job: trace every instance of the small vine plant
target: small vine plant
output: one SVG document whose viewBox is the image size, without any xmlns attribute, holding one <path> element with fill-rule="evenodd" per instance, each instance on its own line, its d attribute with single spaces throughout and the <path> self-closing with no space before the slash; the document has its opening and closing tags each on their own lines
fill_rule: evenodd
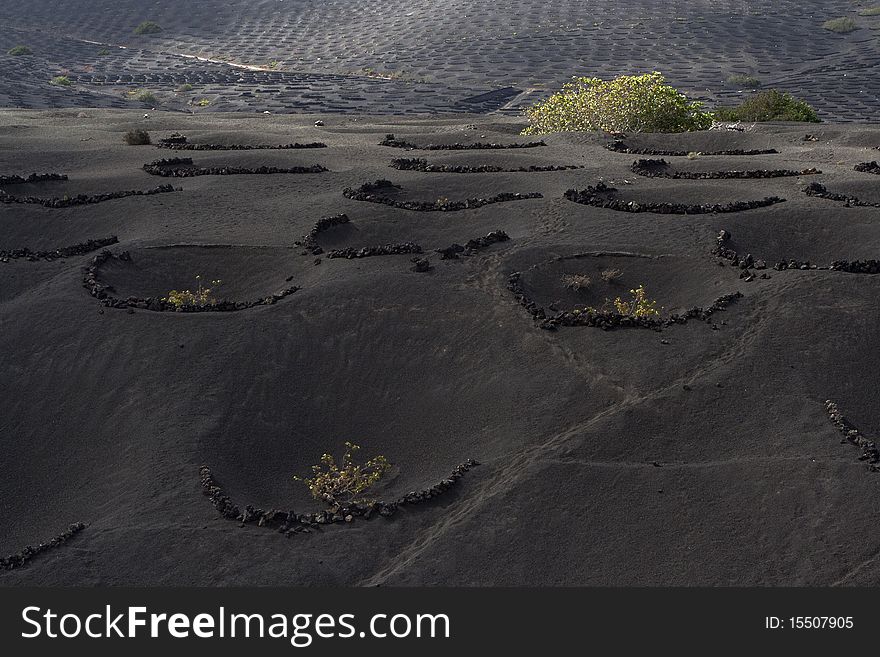
<svg viewBox="0 0 880 657">
<path fill-rule="evenodd" d="M 326 453 L 322 455 L 319 464 L 312 466 L 312 476 L 308 478 L 294 476 L 294 480 L 303 482 L 308 488 L 313 498 L 334 508 L 347 504 L 365 504 L 374 501 L 364 495 L 391 470 L 391 464 L 385 456 L 378 455 L 361 464 L 355 463 L 355 454 L 361 447 L 351 442 L 346 442 L 342 463 L 337 463 L 333 455 Z"/>
</svg>

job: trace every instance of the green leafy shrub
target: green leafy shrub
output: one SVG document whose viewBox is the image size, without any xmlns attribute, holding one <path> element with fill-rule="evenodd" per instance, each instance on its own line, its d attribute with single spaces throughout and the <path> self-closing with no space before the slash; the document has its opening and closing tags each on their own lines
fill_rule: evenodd
<svg viewBox="0 0 880 657">
<path fill-rule="evenodd" d="M 716 119 L 722 121 L 745 121 L 758 122 L 767 121 L 820 122 L 818 115 L 809 104 L 786 93 L 772 89 L 767 91 L 755 94 L 736 107 L 728 108 L 718 108 L 715 112 Z"/>
<path fill-rule="evenodd" d="M 861 16 L 880 16 L 880 6 L 876 6 L 874 7 L 866 8 L 859 11 L 858 14 Z"/>
<path fill-rule="evenodd" d="M 354 455 L 361 448 L 354 443 L 345 442 L 346 449 L 341 465 L 337 464 L 335 458 L 330 454 L 323 454 L 318 465 L 312 466 L 313 477 L 309 478 L 294 476 L 294 480 L 305 482 L 313 498 L 332 507 L 354 503 L 366 503 L 370 501 L 363 497 L 379 480 L 387 474 L 391 467 L 386 457 L 381 455 L 375 457 L 362 464 L 355 463 Z"/>
<path fill-rule="evenodd" d="M 71 86 L 72 82 L 70 80 L 67 76 L 60 75 L 54 77 L 50 80 L 50 84 L 58 86 Z"/>
<path fill-rule="evenodd" d="M 522 134 L 537 135 L 560 131 L 659 132 L 677 132 L 708 129 L 712 122 L 711 114 L 702 110 L 702 103 L 688 100 L 686 96 L 667 84 L 663 75 L 657 72 L 634 76 L 621 76 L 607 82 L 597 78 L 579 77 L 564 85 L 561 91 L 527 109 L 525 113 L 531 124 Z"/>
<path fill-rule="evenodd" d="M 8 50 L 7 54 L 13 56 L 17 56 L 32 55 L 32 50 L 28 47 L 23 45 L 19 45 L 12 48 Z"/>
<path fill-rule="evenodd" d="M 129 92 L 129 97 L 139 102 L 149 104 L 155 104 L 157 101 L 157 99 L 153 93 L 147 90 L 142 89 Z"/>
<path fill-rule="evenodd" d="M 176 88 L 175 91 L 179 93 L 188 92 L 193 90 L 193 85 L 189 83 L 184 83 Z"/>
<path fill-rule="evenodd" d="M 827 30 L 840 34 L 844 34 L 852 32 L 860 27 L 852 17 L 840 17 L 840 18 L 832 19 L 827 21 L 822 24 L 822 27 Z"/>
<path fill-rule="evenodd" d="M 185 307 L 204 307 L 214 305 L 218 302 L 213 294 L 213 290 L 221 284 L 221 280 L 211 280 L 211 287 L 207 287 L 202 283 L 200 275 L 196 275 L 197 287 L 195 291 L 185 290 L 180 291 L 176 290 L 171 290 L 163 300 L 173 304 L 177 309 L 181 309 Z"/>
<path fill-rule="evenodd" d="M 162 31 L 162 28 L 156 23 L 152 21 L 144 21 L 137 26 L 134 30 L 135 35 L 146 35 L 158 33 Z"/>
<path fill-rule="evenodd" d="M 760 86 L 760 81 L 756 78 L 752 76 L 744 74 L 731 74 L 726 80 L 728 84 L 739 87 L 746 88 L 756 88 Z"/>
<path fill-rule="evenodd" d="M 133 129 L 124 134 L 123 140 L 129 145 L 149 145 L 151 142 L 151 138 L 148 132 L 142 129 Z"/>
<path fill-rule="evenodd" d="M 110 50 L 106 48 L 103 48 L 97 52 L 98 57 L 99 56 L 106 56 L 110 54 Z"/>
<path fill-rule="evenodd" d="M 616 311 L 622 315 L 637 317 L 646 317 L 657 316 L 660 314 L 656 307 L 656 301 L 649 299 L 643 285 L 639 285 L 639 287 L 629 290 L 632 297 L 630 300 L 624 300 L 618 297 L 613 302 Z"/>
<path fill-rule="evenodd" d="M 210 105 L 211 103 L 210 99 L 204 98 L 202 98 L 194 102 L 194 104 L 200 107 L 206 107 Z"/>
</svg>

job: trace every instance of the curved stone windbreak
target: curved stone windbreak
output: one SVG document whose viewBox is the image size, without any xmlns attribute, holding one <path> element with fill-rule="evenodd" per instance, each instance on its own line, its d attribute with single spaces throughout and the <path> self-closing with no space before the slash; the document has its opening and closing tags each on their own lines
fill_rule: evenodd
<svg viewBox="0 0 880 657">
<path fill-rule="evenodd" d="M 691 319 L 706 321 L 715 313 L 724 310 L 743 296 L 740 292 L 724 295 L 718 298 L 708 308 L 694 307 L 683 313 L 672 314 L 666 317 L 638 317 L 610 311 L 586 310 L 561 311 L 551 316 L 526 293 L 521 283 L 522 272 L 514 272 L 509 276 L 507 286 L 517 300 L 532 316 L 537 321 L 540 328 L 547 330 L 556 330 L 562 326 L 585 326 L 611 330 L 619 328 L 643 328 L 659 330 L 675 324 L 685 324 Z"/>
<path fill-rule="evenodd" d="M 779 169 L 702 171 L 698 172 L 684 171 L 673 171 L 667 161 L 662 159 L 641 159 L 634 162 L 631 166 L 631 171 L 643 177 L 673 179 L 707 180 L 712 179 L 752 179 L 790 177 L 821 174 L 822 172 L 814 167 L 801 170 Z"/>
<path fill-rule="evenodd" d="M 47 551 L 60 546 L 66 543 L 86 528 L 85 524 L 81 522 L 77 522 L 72 524 L 63 532 L 45 543 L 41 543 L 35 546 L 28 546 L 16 553 L 0 559 L 0 571 L 8 571 L 16 569 L 26 565 L 31 560 Z"/>
<path fill-rule="evenodd" d="M 50 173 L 42 174 L 32 173 L 26 177 L 16 175 L 0 175 L 0 185 L 20 184 L 29 183 L 35 183 L 51 181 L 67 181 L 69 177 L 65 174 Z"/>
<path fill-rule="evenodd" d="M 459 254 L 466 255 L 471 255 L 476 251 L 487 247 L 493 244 L 510 240 L 508 234 L 500 229 L 489 233 L 485 236 L 469 240 L 464 246 L 454 243 L 448 247 L 444 248 L 436 249 L 436 252 L 441 254 L 441 259 L 459 259 Z"/>
<path fill-rule="evenodd" d="M 29 261 L 45 260 L 49 261 L 81 255 L 85 254 L 110 245 L 118 243 L 118 238 L 114 236 L 102 239 L 96 239 L 70 246 L 49 250 L 40 250 L 34 251 L 26 247 L 9 250 L 0 250 L 0 262 L 8 262 L 13 259 L 25 259 Z"/>
<path fill-rule="evenodd" d="M 859 163 L 854 166 L 854 170 L 858 172 L 863 172 L 878 175 L 880 175 L 880 165 L 876 160 L 871 162 Z"/>
<path fill-rule="evenodd" d="M 239 302 L 223 301 L 205 305 L 178 306 L 159 297 L 128 297 L 124 299 L 111 296 L 112 286 L 101 283 L 97 278 L 101 266 L 109 260 L 114 259 L 124 262 L 132 261 L 130 255 L 126 250 L 117 255 L 108 250 L 105 250 L 93 257 L 90 265 L 84 268 L 82 282 L 83 287 L 106 307 L 122 309 L 139 309 L 157 312 L 180 312 L 189 313 L 212 312 L 233 312 L 263 305 L 271 305 L 299 290 L 298 286 L 293 286 L 271 295 L 256 300 Z"/>
<path fill-rule="evenodd" d="M 194 165 L 191 158 L 166 158 L 142 165 L 144 170 L 151 175 L 166 177 L 189 177 L 215 175 L 304 174 L 315 174 L 327 172 L 326 168 L 320 165 L 287 167 L 264 166 L 256 167 L 219 166 L 203 167 Z"/>
<path fill-rule="evenodd" d="M 23 197 L 13 196 L 0 189 L 0 203 L 13 204 L 36 204 L 45 207 L 55 209 L 91 204 L 133 196 L 147 196 L 174 192 L 179 190 L 170 185 L 162 185 L 152 189 L 144 191 L 136 190 L 114 192 L 91 195 L 79 195 L 68 197 L 45 199 L 31 196 Z"/>
<path fill-rule="evenodd" d="M 183 135 L 175 134 L 167 138 L 161 139 L 156 147 L 174 150 L 203 151 L 240 150 L 277 150 L 327 148 L 327 144 L 320 142 L 279 144 L 275 145 L 209 144 L 196 144 L 188 143 L 187 137 Z"/>
<path fill-rule="evenodd" d="M 294 243 L 297 245 L 302 246 L 315 256 L 323 253 L 323 249 L 317 244 L 317 238 L 319 234 L 335 226 L 351 223 L 349 218 L 346 214 L 343 213 L 319 219 L 314 225 L 310 232 Z"/>
<path fill-rule="evenodd" d="M 835 260 L 829 265 L 820 265 L 807 261 L 789 259 L 776 262 L 769 266 L 775 271 L 796 270 L 827 270 L 861 274 L 880 274 L 880 260 L 873 259 L 859 260 Z M 764 260 L 754 258 L 751 254 L 741 255 L 726 244 L 731 238 L 731 232 L 722 229 L 716 239 L 716 244 L 711 254 L 729 261 L 731 265 L 738 267 L 743 270 L 740 277 L 749 283 L 755 276 L 748 270 L 752 269 L 761 270 L 767 269 L 768 265 Z"/>
<path fill-rule="evenodd" d="M 412 242 L 399 243 L 365 247 L 359 248 L 349 247 L 342 249 L 336 249 L 328 251 L 326 255 L 328 259 L 342 258 L 351 259 L 358 259 L 367 257 L 391 255 L 412 254 L 419 254 L 423 253 L 422 247 Z"/>
<path fill-rule="evenodd" d="M 825 408 L 831 422 L 843 435 L 845 441 L 861 449 L 862 453 L 858 460 L 865 461 L 870 472 L 880 472 L 880 453 L 874 441 L 867 438 L 850 422 L 844 416 L 840 411 L 837 404 L 831 400 L 826 400 Z"/>
<path fill-rule="evenodd" d="M 334 510 L 330 509 L 314 513 L 297 513 L 292 510 L 265 510 L 248 505 L 242 508 L 231 499 L 218 484 L 210 468 L 204 464 L 199 470 L 200 479 L 203 491 L 223 518 L 239 522 L 243 525 L 254 522 L 259 526 L 269 528 L 283 533 L 308 532 L 319 526 L 337 523 L 350 523 L 356 518 L 369 519 L 376 516 L 391 517 L 403 506 L 421 504 L 436 498 L 455 486 L 468 470 L 479 465 L 477 461 L 469 459 L 455 468 L 449 477 L 428 488 L 418 491 L 412 491 L 391 502 L 378 501 L 370 504 L 357 503 L 345 504 Z"/>
<path fill-rule="evenodd" d="M 846 206 L 865 207 L 880 207 L 880 203 L 864 201 L 855 197 L 837 193 L 829 192 L 825 186 L 816 182 L 812 182 L 803 189 L 804 193 L 810 196 L 834 201 L 843 202 Z"/>
<path fill-rule="evenodd" d="M 585 168 L 580 165 L 533 165 L 526 167 L 507 168 L 491 165 L 485 165 L 471 166 L 463 165 L 429 164 L 426 159 L 414 158 L 410 159 L 393 159 L 389 167 L 401 170 L 409 170 L 430 173 L 487 173 L 508 172 L 512 173 L 519 172 L 547 172 L 560 171 Z"/>
<path fill-rule="evenodd" d="M 625 201 L 614 197 L 618 190 L 601 182 L 594 186 L 589 186 L 583 190 L 568 189 L 564 194 L 565 198 L 573 202 L 600 208 L 633 213 L 647 212 L 661 214 L 710 214 L 739 212 L 769 206 L 786 201 L 779 197 L 766 197 L 760 200 L 746 201 L 737 201 L 724 204 L 700 204 L 694 205 L 675 203 L 668 203 Z"/>
<path fill-rule="evenodd" d="M 440 199 L 434 202 L 420 201 L 401 201 L 374 193 L 380 190 L 400 189 L 400 186 L 381 178 L 373 183 L 366 183 L 357 188 L 346 187 L 342 192 L 345 197 L 354 200 L 383 204 L 397 208 L 424 212 L 435 211 L 454 211 L 478 208 L 486 205 L 503 202 L 539 198 L 543 198 L 542 193 L 534 192 L 524 194 L 514 193 L 500 193 L 488 198 L 474 198 L 461 201 L 451 201 Z"/>
<path fill-rule="evenodd" d="M 750 156 L 755 155 L 778 154 L 777 149 L 767 149 L 745 150 L 740 149 L 711 151 L 692 151 L 630 148 L 623 140 L 616 140 L 605 145 L 605 149 L 615 152 L 637 155 L 662 156 L 688 156 L 693 152 L 699 155 L 710 156 Z"/>
<path fill-rule="evenodd" d="M 467 144 L 462 143 L 444 144 L 434 144 L 418 145 L 402 140 L 396 139 L 394 134 L 388 134 L 378 145 L 411 150 L 492 150 L 513 149 L 532 148 L 546 146 L 546 143 L 542 141 L 521 143 L 503 144 L 488 142 L 479 142 Z"/>
</svg>

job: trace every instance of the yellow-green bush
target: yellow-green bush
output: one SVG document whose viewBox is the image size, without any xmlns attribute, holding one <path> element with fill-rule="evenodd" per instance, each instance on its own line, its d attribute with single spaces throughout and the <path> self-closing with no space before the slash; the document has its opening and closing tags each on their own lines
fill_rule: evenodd
<svg viewBox="0 0 880 657">
<path fill-rule="evenodd" d="M 185 290 L 180 291 L 176 290 L 171 290 L 163 300 L 169 302 L 178 309 L 186 307 L 204 307 L 216 304 L 217 301 L 213 294 L 213 289 L 221 284 L 221 280 L 211 280 L 212 287 L 206 287 L 201 281 L 201 276 L 196 274 L 197 288 L 195 291 Z"/>
<path fill-rule="evenodd" d="M 619 314 L 636 317 L 646 317 L 657 316 L 660 314 L 656 307 L 657 302 L 648 298 L 643 284 L 638 287 L 629 291 L 632 297 L 630 300 L 624 300 L 618 297 L 614 300 L 614 305 L 615 309 Z"/>
<path fill-rule="evenodd" d="M 707 129 L 712 125 L 712 114 L 702 111 L 702 103 L 689 100 L 685 95 L 666 83 L 663 75 L 657 72 L 634 76 L 622 76 L 606 81 L 597 78 L 581 77 L 565 84 L 561 91 L 527 109 L 526 115 L 531 125 L 522 132 L 527 135 L 536 135 L 562 131 L 656 132 L 678 132 Z"/>
<path fill-rule="evenodd" d="M 295 476 L 294 480 L 304 482 L 315 499 L 334 507 L 345 504 L 370 502 L 362 496 L 390 470 L 391 466 L 386 457 L 381 455 L 374 457 L 361 465 L 354 462 L 354 455 L 361 447 L 350 442 L 345 442 L 346 449 L 340 466 L 331 454 L 323 454 L 318 465 L 312 466 L 313 475 L 310 479 Z"/>
<path fill-rule="evenodd" d="M 754 94 L 737 107 L 727 108 L 722 107 L 715 110 L 715 117 L 721 121 L 745 121 L 752 122 L 775 121 L 810 122 L 814 123 L 821 122 L 816 112 L 809 104 L 786 93 L 772 89 L 767 91 Z"/>
</svg>

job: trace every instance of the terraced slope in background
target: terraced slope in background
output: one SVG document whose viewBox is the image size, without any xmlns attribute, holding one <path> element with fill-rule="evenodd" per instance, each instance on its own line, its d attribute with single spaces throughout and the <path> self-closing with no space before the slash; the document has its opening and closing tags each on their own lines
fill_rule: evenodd
<svg viewBox="0 0 880 657">
<path fill-rule="evenodd" d="M 368 111 L 385 113 L 514 111 L 555 89 L 573 75 L 609 76 L 658 69 L 690 94 L 713 102 L 738 100 L 742 92 L 724 82 L 733 73 L 757 76 L 762 84 L 793 92 L 812 102 L 826 119 L 874 121 L 880 98 L 880 17 L 857 17 L 860 3 L 838 0 L 827 2 L 699 0 L 695 2 L 524 0 L 478 3 L 462 0 L 228 0 L 134 2 L 108 0 L 3 0 L 4 24 L 0 39 L 0 106 L 131 106 L 126 90 L 152 89 L 163 107 L 199 111 L 232 110 L 273 111 Z M 843 36 L 821 28 L 823 21 L 842 16 L 855 16 L 861 28 Z M 159 23 L 162 33 L 135 37 L 132 29 L 145 19 Z M 49 78 L 64 73 L 75 83 L 72 88 L 50 87 Z M 33 56 L 11 57 L 5 51 L 21 43 L 33 48 Z M 192 84 L 193 91 L 173 92 L 183 84 Z"/>
</svg>

